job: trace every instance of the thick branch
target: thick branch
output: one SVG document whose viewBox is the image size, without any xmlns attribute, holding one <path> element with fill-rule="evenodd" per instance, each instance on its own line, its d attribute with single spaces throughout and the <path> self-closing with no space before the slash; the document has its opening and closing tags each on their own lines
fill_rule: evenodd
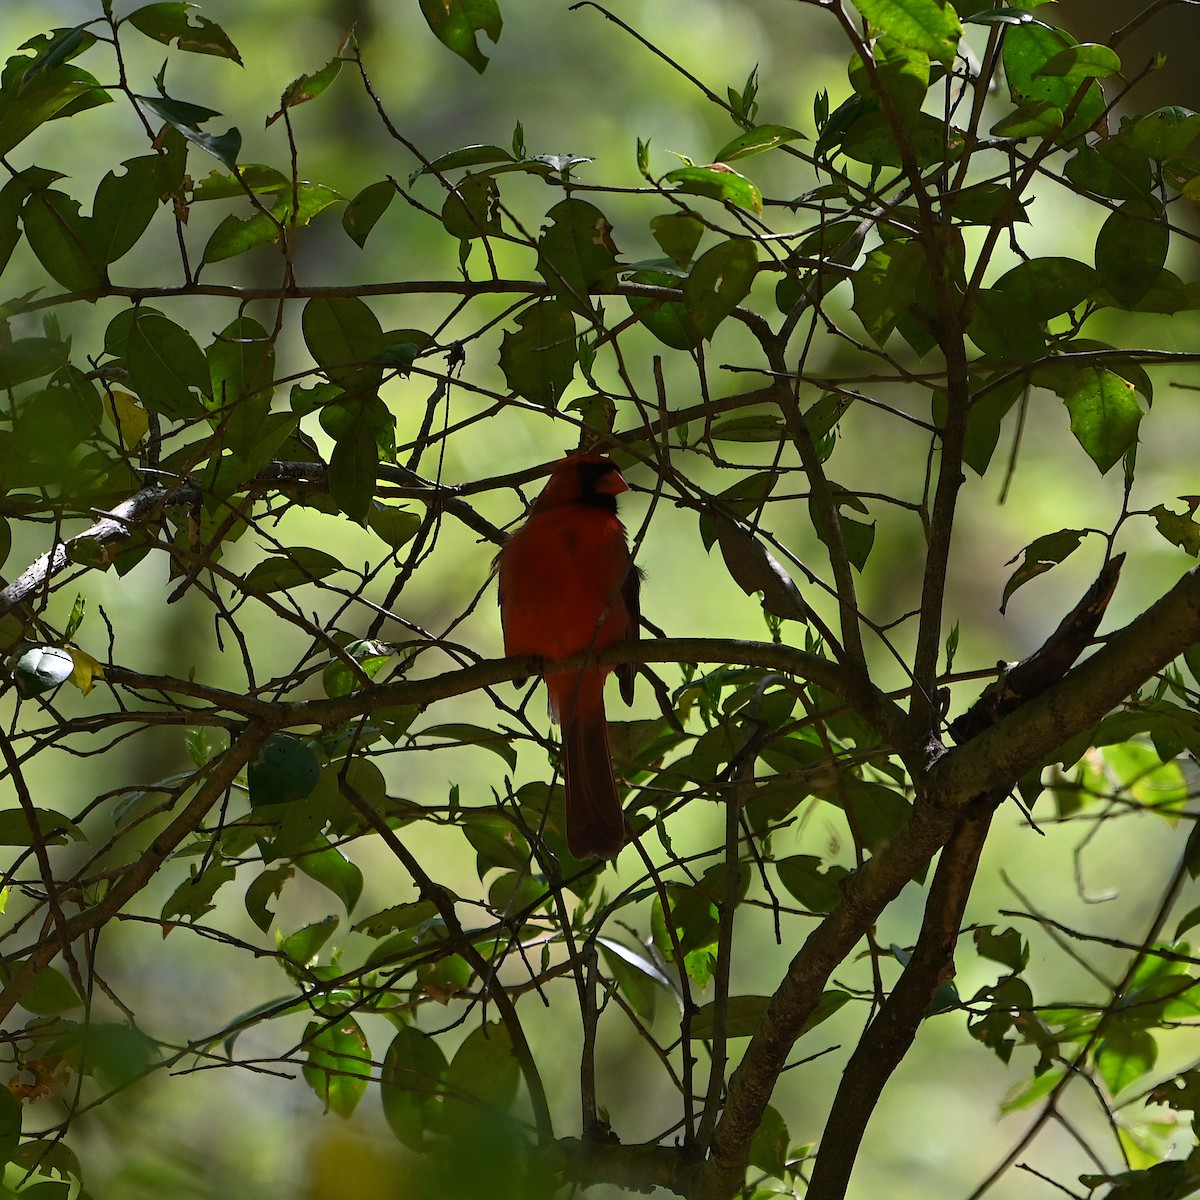
<svg viewBox="0 0 1200 1200">
<path fill-rule="evenodd" d="M 1007 789 L 1067 740 L 1092 726 L 1196 641 L 1200 641 L 1200 568 L 1194 568 L 1157 602 L 1122 629 L 1110 635 L 1095 654 L 1065 675 L 1062 680 L 960 747 L 945 754 L 930 771 L 928 785 L 951 804 L 1000 788 Z"/>
<path fill-rule="evenodd" d="M 965 814 L 940 856 L 926 906 L 923 924 L 914 951 L 898 982 L 861 1039 L 847 1064 L 827 1120 L 807 1193 L 808 1200 L 843 1200 L 866 1127 L 888 1080 L 910 1048 L 942 981 L 953 975 L 953 958 L 964 912 L 997 801 L 990 798 Z"/>
</svg>

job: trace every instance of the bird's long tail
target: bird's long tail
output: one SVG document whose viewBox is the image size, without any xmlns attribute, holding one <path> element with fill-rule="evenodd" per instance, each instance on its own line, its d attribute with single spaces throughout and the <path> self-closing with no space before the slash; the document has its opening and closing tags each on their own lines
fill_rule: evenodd
<svg viewBox="0 0 1200 1200">
<path fill-rule="evenodd" d="M 552 712 L 562 723 L 562 731 L 567 842 L 573 856 L 582 859 L 593 856 L 608 859 L 616 857 L 625 842 L 624 816 L 614 777 L 603 696 L 604 672 L 593 669 L 576 672 L 564 672 L 548 675 L 546 680 Z"/>
</svg>

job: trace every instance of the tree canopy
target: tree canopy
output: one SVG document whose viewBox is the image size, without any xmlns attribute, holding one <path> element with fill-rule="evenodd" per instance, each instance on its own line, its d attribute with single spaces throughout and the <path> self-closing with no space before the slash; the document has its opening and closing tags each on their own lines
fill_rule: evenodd
<svg viewBox="0 0 1200 1200">
<path fill-rule="evenodd" d="M 99 3 L 87 19 L 6 48 L 0 80 L 0 435 L 3 675 L 0 993 L 7 1086 L 0 1089 L 1 1194 L 49 1198 L 163 1194 L 115 1166 L 98 1133 L 214 1074 L 254 1090 L 226 1136 L 262 1141 L 275 1103 L 350 1122 L 373 1110 L 379 1159 L 330 1159 L 352 1194 L 537 1197 L 595 1185 L 705 1199 L 890 1193 L 1183 1199 L 1199 1190 L 1197 1017 L 1200 844 L 1194 833 L 1200 732 L 1200 501 L 1195 482 L 1197 112 L 1139 102 L 1139 86 L 1163 63 L 1128 60 L 1126 41 L 1191 0 L 1149 1 L 1102 42 L 1077 41 L 1038 0 L 778 0 L 771 25 L 790 51 L 835 44 L 847 70 L 828 77 L 699 63 L 615 2 L 552 6 L 630 70 L 647 63 L 673 80 L 660 96 L 697 146 L 623 130 L 619 159 L 533 144 L 522 125 L 435 147 L 409 129 L 365 35 L 319 48 L 269 112 L 232 111 L 221 79 L 266 53 L 187 3 Z M 608 713 L 630 840 L 613 864 L 572 858 L 565 839 L 557 730 L 545 719 L 538 660 L 501 658 L 491 563 L 557 458 L 580 447 L 610 455 L 633 488 L 620 502 L 644 582 L 641 635 L 602 656 L 638 669 L 634 709 Z M 521 0 L 422 0 L 402 7 L 415 60 L 436 62 L 430 125 L 453 128 L 456 96 L 489 99 L 489 62 Z M 939 1056 L 942 1109 L 905 1134 L 905 1180 L 874 1152 L 922 1045 Z M 299 1184 L 250 1180 L 252 1155 L 197 1143 L 196 1195 L 299 1195 Z M 337 103 L 373 141 L 349 164 L 314 115 Z M 529 57 L 574 107 L 572 63 Z M 961 1128 L 984 1078 L 996 1095 L 984 1118 Z M 343 1192 L 310 1166 L 313 1197 Z"/>
</svg>

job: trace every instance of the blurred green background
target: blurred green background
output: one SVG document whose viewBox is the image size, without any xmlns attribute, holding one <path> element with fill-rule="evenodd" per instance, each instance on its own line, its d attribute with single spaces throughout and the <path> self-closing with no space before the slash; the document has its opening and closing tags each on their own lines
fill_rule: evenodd
<svg viewBox="0 0 1200 1200">
<path fill-rule="evenodd" d="M 430 157 L 472 142 L 508 143 L 519 120 L 530 152 L 592 155 L 579 180 L 637 187 L 636 139 L 650 140 L 655 173 L 671 169 L 673 152 L 704 162 L 736 131 L 684 78 L 589 6 L 572 13 L 562 0 L 505 0 L 505 30 L 482 77 L 433 40 L 414 1 L 212 0 L 198 11 L 226 27 L 247 65 L 171 53 L 170 92 L 223 110 L 211 127 L 239 126 L 246 160 L 288 167 L 281 125 L 263 128 L 289 81 L 326 63 L 352 24 L 380 99 L 397 128 Z M 236 1049 L 270 1067 L 267 1073 L 219 1066 L 144 1082 L 78 1118 L 70 1134 L 97 1199 L 371 1200 L 407 1196 L 404 1155 L 384 1124 L 374 1090 L 349 1122 L 327 1115 L 304 1084 L 279 1078 L 273 1061 L 301 1036 L 302 1016 L 248 1031 Z M 1003 619 L 997 611 L 1009 560 L 1033 537 L 1062 527 L 1108 527 L 1120 507 L 1119 471 L 1104 480 L 1069 443 L 1066 411 L 1044 395 L 1032 404 L 1009 499 L 1000 505 L 997 480 L 967 480 L 947 615 L 964 626 L 959 666 L 983 667 L 1028 653 L 1046 636 L 1096 573 L 1099 545 L 1022 591 Z M 931 1020 L 882 1101 L 851 1194 L 895 1200 L 965 1195 L 1004 1154 L 1029 1116 L 998 1117 L 999 1103 L 1023 1070 L 1007 1071 L 949 1015 Z M 759 67 L 761 119 L 812 131 L 813 93 L 828 87 L 833 105 L 846 95 L 846 51 L 827 13 L 783 0 L 613 0 L 611 10 L 720 95 Z M 1010 804 L 988 849 L 970 919 L 995 922 L 997 908 L 1024 909 L 1021 892 L 1067 923 L 1139 938 L 1182 844 L 1181 831 L 1150 815 L 1104 828 L 1073 858 L 1081 833 L 1050 824 L 1033 833 Z M 151 926 L 106 931 L 98 969 L 151 1037 L 180 1044 L 216 1031 L 251 1005 L 289 990 L 278 968 L 179 930 L 162 939 Z M 706 560 L 690 513 L 659 505 L 644 539 L 646 614 L 671 635 L 764 636 L 757 605 Z M 136 622 L 143 638 L 128 665 L 226 683 L 237 678 L 235 664 L 222 663 L 205 610 L 186 601 L 165 607 L 166 573 L 152 557 L 126 579 L 97 575 L 86 582 L 88 601 Z M 390 173 L 403 180 L 418 164 L 383 129 L 349 70 L 323 98 L 294 112 L 302 175 L 349 195 Z M 454 275 L 454 244 L 397 201 L 362 252 L 328 219 L 304 236 L 296 271 L 302 285 Z M 73 193 L 85 198 L 114 164 L 145 149 L 136 121 L 112 108 L 46 127 L 14 154 L 14 166 L 69 163 Z M 1137 506 L 1196 491 L 1194 393 L 1166 386 L 1187 377 L 1162 378 L 1153 418 L 1144 424 Z M 615 1021 L 602 1046 L 601 1098 L 623 1140 L 637 1140 L 671 1120 L 674 1096 L 659 1089 L 645 1050 Z M 485 423 L 452 442 L 441 472 L 452 483 L 540 463 L 568 446 L 571 434 L 532 418 Z M 921 479 L 923 442 L 904 440 L 865 408 L 845 425 L 838 480 L 847 486 L 911 496 Z M 817 1139 L 839 1070 L 865 1010 L 853 1003 L 797 1050 L 842 1049 L 785 1076 L 775 1100 L 797 1144 Z M 435 557 L 402 598 L 405 618 L 438 629 L 486 581 L 492 549 L 449 527 Z M 872 617 L 886 623 L 914 606 L 919 532 L 911 518 L 883 513 L 861 600 Z M 1121 624 L 1190 565 L 1147 526 L 1109 620 Z M 486 788 L 494 769 L 470 754 L 402 757 L 392 788 L 411 795 Z M 9 53 L 29 35 L 93 18 L 92 3 L 5 1 L 0 28 Z M 1095 999 L 1096 981 L 1025 922 L 1035 947 L 1030 977 L 1048 998 Z M 1027 251 L 1089 256 L 1102 213 L 1083 204 L 1062 210 L 1023 241 Z M 113 782 L 170 774 L 185 762 L 178 733 L 162 733 L 103 760 Z M 1176 69 L 1200 27 L 1194 11 L 1179 11 L 1180 29 L 1146 31 L 1172 50 L 1167 67 L 1149 80 L 1166 104 L 1197 100 L 1194 74 Z M 369 878 L 359 915 L 415 896 L 386 851 L 360 843 L 351 852 Z M 742 946 L 743 992 L 770 992 L 795 946 L 775 946 L 766 917 Z M 374 552 L 347 522 L 305 513 L 279 535 L 357 560 Z M 93 766 L 53 755 L 30 779 L 66 810 L 97 793 Z M 655 256 L 645 203 L 618 196 L 604 203 L 625 261 Z M 1050 1129 L 1023 1161 L 1064 1178 L 1091 1167 L 1066 1128 Z M 821 813 L 776 851 L 850 856 L 844 829 Z M 1062 8 L 1081 36 L 1104 36 L 1142 5 L 1081 1 Z M 327 894 L 297 878 L 280 906 L 280 925 L 293 929 L 330 911 Z M 279 277 L 275 257 L 266 252 L 206 272 L 209 280 L 270 286 Z M 455 635 L 485 657 L 500 652 L 492 592 Z M 912 942 L 922 897 L 911 887 L 878 931 L 880 944 Z M 396 298 L 378 303 L 385 327 L 433 325 L 430 301 Z M 754 174 L 765 192 L 786 197 L 813 185 L 764 158 Z M 573 1063 L 577 1030 L 548 1023 L 536 1033 L 538 1052 Z M 145 41 L 127 59 L 136 90 L 149 91 L 165 50 Z M 113 272 L 123 282 L 175 282 L 140 248 Z M 392 385 L 402 435 L 419 425 L 424 384 Z M 205 334 L 232 319 L 228 302 L 187 301 L 188 324 Z M 71 334 L 92 342 L 119 305 L 70 312 Z M 506 183 L 506 197 L 535 216 L 550 194 L 537 179 Z M 990 1193 L 999 1200 L 1052 1194 L 1031 1176 L 1013 1171 Z M 552 1099 L 564 1133 L 574 1131 L 576 1082 L 565 1068 Z M 434 861 L 465 853 L 461 838 L 422 833 L 415 849 Z M 675 407 L 695 402 L 696 379 L 668 360 L 667 391 Z M 968 996 L 999 972 L 968 953 L 960 967 L 959 991 Z M 504 386 L 487 348 L 468 348 L 467 376 L 480 383 Z M 822 559 L 802 509 L 787 534 L 803 559 Z M 1198 321 L 1191 312 L 1172 319 L 1168 348 L 1195 347 Z M 216 919 L 257 939 L 235 895 L 222 895 Z M 18 256 L 4 277 L 2 300 L 26 291 L 33 264 Z M 1162 1056 L 1183 1063 L 1200 1052 L 1198 1037 L 1179 1030 Z M 1098 1121 L 1082 1089 L 1066 1102 L 1072 1118 L 1094 1133 Z M 9 578 L 45 547 L 22 537 L 5 566 Z M 177 865 L 138 908 L 153 913 L 182 876 Z M 487 720 L 487 704 L 458 702 L 439 719 Z M 650 358 L 660 348 L 648 338 L 634 378 L 653 396 Z M 834 344 L 815 353 L 810 371 L 838 371 Z M 918 413 L 928 397 L 898 394 L 882 397 Z M 697 843 L 716 829 L 716 815 L 695 817 Z M 631 529 L 646 509 L 642 494 L 627 505 Z M 500 523 L 519 515 L 513 506 L 484 509 Z M 383 1024 L 367 1029 L 379 1054 L 387 1038 Z M 193 176 L 217 166 L 192 151 Z M 738 362 L 735 337 L 722 345 L 723 361 Z M 293 333 L 294 366 L 311 366 Z M 80 711 L 87 701 L 68 697 L 63 711 Z"/>
</svg>

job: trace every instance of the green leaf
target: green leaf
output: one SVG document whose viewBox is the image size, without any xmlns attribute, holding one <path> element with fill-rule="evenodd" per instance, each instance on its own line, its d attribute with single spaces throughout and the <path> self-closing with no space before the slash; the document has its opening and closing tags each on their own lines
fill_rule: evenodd
<svg viewBox="0 0 1200 1200">
<path fill-rule="evenodd" d="M 732 578 L 747 595 L 760 594 L 763 609 L 779 618 L 807 622 L 810 614 L 797 586 L 789 574 L 759 540 L 732 520 L 719 513 L 715 517 L 719 545 L 723 559 Z"/>
<path fill-rule="evenodd" d="M 1137 118 L 1129 126 L 1128 135 L 1132 143 L 1149 157 L 1159 161 L 1181 153 L 1200 135 L 1200 114 L 1179 106 L 1168 106 Z"/>
<path fill-rule="evenodd" d="M 688 166 L 671 171 L 662 178 L 664 182 L 677 184 L 677 191 L 701 196 L 733 204 L 759 214 L 763 206 L 761 193 L 757 186 L 746 177 L 721 163 L 715 163 L 705 166 Z"/>
<path fill-rule="evenodd" d="M 263 743 L 249 763 L 247 771 L 250 805 L 254 807 L 282 804 L 308 797 L 316 787 L 320 774 L 320 764 L 309 745 L 287 734 L 273 732 Z"/>
<path fill-rule="evenodd" d="M 411 1150 L 421 1151 L 431 1136 L 440 1131 L 443 1101 L 448 1064 L 436 1040 L 407 1024 L 398 1030 L 384 1056 L 380 1081 L 380 1097 L 387 1123 L 397 1138 Z"/>
<path fill-rule="evenodd" d="M 249 422 L 259 423 L 269 410 L 238 402 L 261 399 L 269 406 L 275 366 L 274 344 L 266 329 L 255 319 L 243 316 L 234 320 L 218 334 L 206 352 L 209 371 L 209 394 L 217 408 L 239 405 L 228 417 L 227 429 L 231 446 L 236 452 L 241 443 L 253 441 L 256 430 L 242 427 Z"/>
<path fill-rule="evenodd" d="M 822 871 L 822 859 L 812 855 L 798 855 L 777 861 L 775 865 L 781 883 L 786 890 L 812 913 L 829 913 L 841 901 L 841 884 L 848 874 L 845 868 L 835 864 Z"/>
<path fill-rule="evenodd" d="M 1034 22 L 1007 27 L 1002 46 L 1004 71 L 1013 103 L 1019 107 L 1042 101 L 1064 112 L 1072 102 L 1080 84 L 1079 79 L 1068 75 L 1042 74 L 1043 69 L 1061 53 L 1076 45 L 1075 39 L 1061 30 Z M 1058 141 L 1068 143 L 1076 139 L 1102 115 L 1106 103 L 1098 84 L 1088 83 L 1083 99 L 1076 108 L 1074 116 L 1059 136 Z"/>
<path fill-rule="evenodd" d="M 389 180 L 382 180 L 366 187 L 348 202 L 342 218 L 343 230 L 361 249 L 377 222 L 387 209 L 397 194 L 396 186 Z"/>
<path fill-rule="evenodd" d="M 324 185 L 302 182 L 283 194 L 268 214 L 258 211 L 246 219 L 228 215 L 213 232 L 205 248 L 203 261 L 212 263 L 234 257 L 256 247 L 275 243 L 295 229 L 306 225 L 325 208 L 344 199 L 339 193 Z"/>
<path fill-rule="evenodd" d="M 1004 589 L 1000 611 L 1004 612 L 1009 599 L 1016 590 L 1032 579 L 1061 563 L 1079 547 L 1087 531 L 1065 529 L 1037 538 L 1024 548 L 1021 564 L 1007 582 Z M 1016 556 L 1008 564 L 1016 561 Z"/>
<path fill-rule="evenodd" d="M 415 513 L 394 505 L 387 504 L 373 499 L 367 514 L 367 524 L 371 531 L 394 550 L 398 550 L 415 536 L 421 525 L 421 518 Z"/>
<path fill-rule="evenodd" d="M 1064 173 L 1077 189 L 1120 200 L 1150 200 L 1157 182 L 1147 154 L 1126 134 L 1121 134 L 1091 146 L 1083 144 L 1064 166 Z"/>
<path fill-rule="evenodd" d="M 345 568 L 340 560 L 327 552 L 307 547 L 286 548 L 281 554 L 273 555 L 257 563 L 245 577 L 244 586 L 247 590 L 265 593 L 289 589 L 325 578 Z"/>
<path fill-rule="evenodd" d="M 724 1002 L 726 1010 L 726 1023 L 725 1032 L 727 1037 L 750 1037 L 755 1033 L 770 1003 L 770 996 L 744 995 L 728 997 Z M 693 1015 L 690 1034 L 695 1038 L 708 1039 L 714 1037 L 717 1002 L 709 1002 L 699 1007 Z"/>
<path fill-rule="evenodd" d="M 330 891 L 341 900 L 348 915 L 352 911 L 361 895 L 364 880 L 360 869 L 324 838 L 320 836 L 314 844 L 314 849 L 294 855 L 295 866 L 306 875 Z"/>
<path fill-rule="evenodd" d="M 189 19 L 188 12 L 197 6 L 186 2 L 173 2 L 153 3 L 133 11 L 124 20 L 147 36 L 163 44 L 174 42 L 181 50 L 223 57 L 243 66 L 238 49 L 220 26 L 202 16 L 196 15 L 194 25 Z"/>
<path fill-rule="evenodd" d="M 1169 247 L 1170 231 L 1161 208 L 1156 203 L 1134 200 L 1127 201 L 1109 215 L 1101 229 L 1096 242 L 1094 262 L 1102 283 L 1120 306 L 1130 308 L 1139 302 L 1157 281 L 1166 259 Z"/>
<path fill-rule="evenodd" d="M 259 929 L 264 933 L 268 932 L 274 920 L 274 914 L 266 907 L 271 899 L 278 899 L 284 886 L 295 874 L 295 869 L 290 863 L 262 871 L 246 890 L 244 902 L 247 913 Z"/>
<path fill-rule="evenodd" d="M 1102 77 L 1119 73 L 1121 69 L 1121 61 L 1116 52 L 1106 45 L 1093 43 L 1080 43 L 1068 47 L 1052 57 L 1035 71 L 1035 75 L 1046 76 L 1070 76 L 1074 80 L 1090 77 Z"/>
<path fill-rule="evenodd" d="M 968 414 L 966 434 L 963 449 L 964 461 L 980 476 L 984 475 L 990 463 L 998 441 L 1002 421 L 1025 388 L 1025 381 L 1016 377 L 1004 385 L 992 388 L 972 401 Z"/>
<path fill-rule="evenodd" d="M 770 1176 L 784 1180 L 789 1172 L 787 1167 L 790 1137 L 787 1127 L 782 1117 L 774 1107 L 767 1105 L 760 1118 L 749 1151 L 749 1163 Z M 770 1195 L 787 1194 L 770 1192 Z"/>
<path fill-rule="evenodd" d="M 31 380 L 44 377 L 61 368 L 66 362 L 68 347 L 60 341 L 44 338 L 21 338 L 0 346 L 0 389 L 11 389 Z"/>
<path fill-rule="evenodd" d="M 686 305 L 681 301 L 649 299 L 630 296 L 628 302 L 630 309 L 653 336 L 671 348 L 688 351 L 695 348 L 702 340 Z M 640 270 L 629 276 L 630 282 L 646 284 L 657 287 L 681 288 L 684 277 L 662 271 Z"/>
<path fill-rule="evenodd" d="M 87 840 L 72 820 L 56 810 L 37 807 L 33 811 L 39 829 L 35 835 L 23 809 L 0 809 L 0 845 L 28 847 L 39 841 L 46 845 L 64 844 L 69 839 L 75 841 Z"/>
<path fill-rule="evenodd" d="M 379 450 L 375 433 L 368 419 L 356 420 L 338 439 L 330 459 L 328 479 L 330 496 L 344 514 L 361 525 L 366 525 L 370 514 L 379 462 Z"/>
<path fill-rule="evenodd" d="M 113 99 L 91 74 L 68 64 L 63 64 L 47 70 L 38 71 L 23 81 L 20 87 L 0 92 L 0 153 L 5 155 L 48 120 L 109 102 Z"/>
<path fill-rule="evenodd" d="M 1127 1030 L 1116 1022 L 1095 1050 L 1095 1065 L 1111 1096 L 1115 1097 L 1127 1087 L 1143 1077 L 1152 1070 L 1157 1059 L 1157 1047 L 1153 1035 L 1145 1030 Z"/>
<path fill-rule="evenodd" d="M 517 761 L 517 752 L 508 736 L 501 731 L 462 723 L 440 725 L 421 730 L 419 735 L 423 738 L 436 738 L 457 744 L 478 746 L 491 751 L 500 757 L 511 769 L 515 769 Z M 510 825 L 505 821 L 505 829 L 511 829 Z M 523 865 L 523 861 L 515 865 Z"/>
<path fill-rule="evenodd" d="M 54 967 L 45 967 L 37 974 L 32 983 L 21 995 L 20 1005 L 29 1012 L 39 1016 L 50 1016 L 82 1005 L 83 1001 L 68 978 Z M 15 967 L 6 967 L 0 973 L 6 985 L 15 973 Z"/>
<path fill-rule="evenodd" d="M 159 155 L 149 155 L 127 160 L 121 164 L 125 170 L 121 176 L 109 171 L 96 190 L 88 232 L 88 243 L 103 264 L 113 263 L 127 253 L 140 239 L 159 206 L 161 161 Z"/>
<path fill-rule="evenodd" d="M 924 52 L 931 58 L 948 63 L 953 60 L 963 30 L 954 7 L 945 0 L 854 0 L 854 5 L 871 24 L 875 32 L 887 34 L 898 44 Z"/>
<path fill-rule="evenodd" d="M 339 75 L 343 59 L 335 57 L 317 71 L 310 74 L 304 74 L 292 81 L 282 94 L 280 110 L 267 119 L 266 123 L 268 127 L 281 117 L 284 110 L 312 100 L 321 95 Z"/>
<path fill-rule="evenodd" d="M 309 1022 L 301 1045 L 307 1052 L 307 1058 L 302 1068 L 303 1077 L 318 1097 L 322 1099 L 325 1108 L 348 1120 L 366 1091 L 373 1069 L 368 1041 L 357 1021 L 348 1014 L 330 1022 Z"/>
<path fill-rule="evenodd" d="M 806 135 L 791 127 L 772 124 L 763 124 L 742 133 L 720 148 L 713 156 L 714 162 L 728 162 L 741 158 L 759 154 L 795 140 L 806 140 Z"/>
<path fill-rule="evenodd" d="M 316 362 L 331 380 L 344 386 L 358 379 L 379 377 L 380 369 L 370 363 L 387 348 L 381 325 L 372 310 L 359 298 L 352 296 L 316 296 L 306 303 L 302 317 L 302 329 L 305 343 Z"/>
<path fill-rule="evenodd" d="M 691 212 L 673 212 L 650 219 L 651 233 L 663 251 L 681 269 L 687 268 L 704 232 L 703 222 Z"/>
<path fill-rule="evenodd" d="M 510 389 L 531 402 L 549 409 L 555 408 L 573 377 L 577 356 L 576 334 L 571 305 L 561 300 L 539 300 L 517 315 L 518 332 L 506 331 L 501 341 L 500 365 Z"/>
<path fill-rule="evenodd" d="M 129 331 L 125 357 L 131 384 L 147 409 L 175 418 L 184 419 L 204 414 L 204 406 L 195 393 L 206 394 L 211 384 L 209 366 L 206 357 L 187 331 L 164 316 L 150 310 L 136 309 Z"/>
<path fill-rule="evenodd" d="M 711 339 L 718 326 L 749 293 L 757 271 L 757 245 L 750 238 L 732 238 L 710 249 L 696 261 L 683 284 L 684 301 L 697 331 L 706 339 Z"/>
<path fill-rule="evenodd" d="M 1035 320 L 1044 321 L 1070 311 L 1085 301 L 1097 285 L 1096 271 L 1084 264 L 1070 258 L 1044 257 L 1024 261 L 1004 274 L 995 284 L 995 291 L 1007 294 Z"/>
<path fill-rule="evenodd" d="M 1035 100 L 1021 105 L 1014 111 L 994 123 L 989 131 L 993 137 L 1014 139 L 1035 138 L 1045 138 L 1057 133 L 1063 127 L 1064 117 L 1062 109 L 1051 101 Z"/>
<path fill-rule="evenodd" d="M 611 226 L 603 213 L 593 205 L 582 200 L 568 199 L 557 204 L 547 213 L 550 223 L 543 231 L 538 243 L 538 271 L 558 298 L 586 316 L 592 309 L 586 295 L 597 285 L 612 282 L 617 271 L 616 248 L 611 239 Z"/>
<path fill-rule="evenodd" d="M 883 347 L 899 319 L 915 304 L 918 290 L 929 277 L 928 261 L 922 247 L 916 242 L 894 241 L 871 251 L 853 278 L 854 299 L 852 307 L 870 336 L 879 345 Z"/>
<path fill-rule="evenodd" d="M 471 65 L 476 71 L 482 73 L 486 68 L 488 60 L 479 47 L 476 38 L 482 32 L 495 44 L 502 32 L 502 16 L 496 0 L 420 0 L 420 7 L 431 30 L 441 42 Z"/>
<path fill-rule="evenodd" d="M 967 329 L 968 336 L 980 350 L 994 360 L 1012 362 L 1028 362 L 1042 357 L 1046 351 L 1046 333 L 1042 321 L 1016 296 L 1002 290 L 984 288 L 977 293 L 976 305 Z"/>
<path fill-rule="evenodd" d="M 178 886 L 162 907 L 160 918 L 164 921 L 182 918 L 193 922 L 215 908 L 214 898 L 217 891 L 223 884 L 231 881 L 236 876 L 236 867 L 232 865 L 219 865 L 211 862 L 205 869 L 199 870 L 193 865 L 188 879 Z"/>
<path fill-rule="evenodd" d="M 80 215 L 78 201 L 62 192 L 49 189 L 32 192 L 25 203 L 22 219 L 29 246 L 47 272 L 61 285 L 71 291 L 90 291 L 102 287 L 107 281 L 103 257 L 91 243 L 89 222 Z"/>
<path fill-rule="evenodd" d="M 507 1029 L 501 1022 L 490 1022 L 478 1026 L 471 1030 L 453 1057 L 446 1074 L 445 1124 L 448 1134 L 470 1139 L 479 1127 L 481 1112 L 507 1113 L 516 1097 L 520 1074 Z"/>
<path fill-rule="evenodd" d="M 232 171 L 236 169 L 237 157 L 240 152 L 242 140 L 239 130 L 234 127 L 219 135 L 204 133 L 198 126 L 219 113 L 201 106 L 162 97 L 136 96 L 142 106 L 176 129 L 186 139 L 216 158 Z"/>
<path fill-rule="evenodd" d="M 882 93 L 887 95 L 898 114 L 907 121 L 912 121 L 920 109 L 928 90 L 930 78 L 930 61 L 927 53 L 898 43 L 892 39 L 885 37 L 877 39 L 872 48 L 873 70 L 869 70 L 861 57 L 856 54 L 850 60 L 849 79 L 857 94 L 866 97 L 877 96 Z"/>
<path fill-rule="evenodd" d="M 1176 513 L 1161 504 L 1150 509 L 1148 514 L 1155 518 L 1158 531 L 1166 540 L 1180 547 L 1193 557 L 1200 556 L 1200 526 L 1193 517 L 1197 506 L 1193 503 L 1188 503 L 1188 510 L 1182 513 Z"/>
<path fill-rule="evenodd" d="M 441 174 L 449 171 L 471 166 L 498 164 L 511 164 L 515 162 L 513 155 L 503 148 L 488 144 L 472 144 L 446 153 L 417 169 L 409 177 L 410 186 L 423 174 Z"/>
<path fill-rule="evenodd" d="M 1144 407 L 1132 383 L 1112 372 L 1099 368 L 1085 368 L 1079 372 L 1065 400 L 1071 419 L 1071 431 L 1103 475 L 1137 442 L 1138 429 L 1144 413 Z"/>
</svg>

